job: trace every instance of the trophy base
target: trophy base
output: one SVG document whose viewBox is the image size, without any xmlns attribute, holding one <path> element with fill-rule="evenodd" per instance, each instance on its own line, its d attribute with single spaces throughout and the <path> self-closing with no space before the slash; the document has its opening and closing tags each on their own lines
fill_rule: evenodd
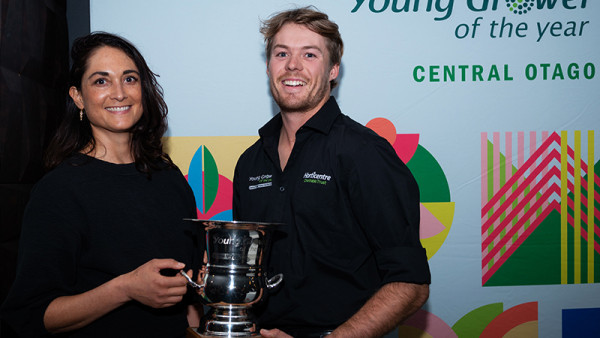
<svg viewBox="0 0 600 338">
<path fill-rule="evenodd" d="M 223 336 L 218 336 L 204 335 L 200 333 L 199 333 L 197 328 L 191 328 L 191 327 L 186 330 L 186 338 L 206 338 L 225 337 Z M 247 337 L 259 338 L 261 338 L 263 337 L 259 334 L 256 335 L 250 336 Z"/>
<path fill-rule="evenodd" d="M 261 337 L 252 315 L 246 306 L 241 307 L 228 305 L 229 306 L 216 306 L 211 308 L 205 316 L 201 317 L 199 328 L 195 330 L 200 337 L 240 338 L 253 337 Z"/>
</svg>

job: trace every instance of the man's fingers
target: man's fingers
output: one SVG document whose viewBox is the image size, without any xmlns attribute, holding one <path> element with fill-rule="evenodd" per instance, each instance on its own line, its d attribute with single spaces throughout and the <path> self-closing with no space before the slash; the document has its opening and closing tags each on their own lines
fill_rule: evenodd
<svg viewBox="0 0 600 338">
<path fill-rule="evenodd" d="M 260 333 L 263 337 L 270 338 L 268 337 L 277 338 L 292 338 L 284 332 L 278 329 L 273 329 L 269 330 L 265 329 L 262 329 L 261 328 Z"/>
</svg>

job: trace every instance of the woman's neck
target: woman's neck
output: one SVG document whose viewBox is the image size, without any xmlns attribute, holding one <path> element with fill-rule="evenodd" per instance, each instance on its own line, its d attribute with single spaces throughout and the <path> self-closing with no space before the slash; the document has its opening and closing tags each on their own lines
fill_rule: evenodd
<svg viewBox="0 0 600 338">
<path fill-rule="evenodd" d="M 119 137 L 112 137 L 108 138 L 97 135 L 94 136 L 95 145 L 93 149 L 91 149 L 91 145 L 85 148 L 82 152 L 88 155 L 107 162 L 118 164 L 126 164 L 135 162 L 131 147 L 131 134 L 127 133 Z"/>
</svg>

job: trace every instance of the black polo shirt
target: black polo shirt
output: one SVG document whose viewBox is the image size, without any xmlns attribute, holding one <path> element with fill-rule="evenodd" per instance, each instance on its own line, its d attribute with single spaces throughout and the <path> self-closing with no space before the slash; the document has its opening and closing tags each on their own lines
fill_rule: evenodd
<svg viewBox="0 0 600 338">
<path fill-rule="evenodd" d="M 236 220 L 285 223 L 274 240 L 268 263 L 268 275 L 284 273 L 283 287 L 269 295 L 267 300 L 257 310 L 260 324 L 265 327 L 337 327 L 355 313 L 383 284 L 396 281 L 423 284 L 430 284 L 430 275 L 425 250 L 419 242 L 419 191 L 415 179 L 389 143 L 372 131 L 342 114 L 335 100 L 332 96 L 321 109 L 298 130 L 294 146 L 284 171 L 281 171 L 277 149 L 282 121 L 280 113 L 259 130 L 260 139 L 241 155 L 236 167 L 234 181 L 233 214 Z"/>
</svg>

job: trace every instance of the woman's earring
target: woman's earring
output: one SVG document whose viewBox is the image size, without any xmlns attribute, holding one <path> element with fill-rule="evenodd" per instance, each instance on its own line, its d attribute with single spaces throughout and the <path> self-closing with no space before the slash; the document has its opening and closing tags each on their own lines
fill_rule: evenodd
<svg viewBox="0 0 600 338">
<path fill-rule="evenodd" d="M 79 118 L 81 122 L 83 119 L 84 112 L 82 108 L 80 111 Z"/>
</svg>

